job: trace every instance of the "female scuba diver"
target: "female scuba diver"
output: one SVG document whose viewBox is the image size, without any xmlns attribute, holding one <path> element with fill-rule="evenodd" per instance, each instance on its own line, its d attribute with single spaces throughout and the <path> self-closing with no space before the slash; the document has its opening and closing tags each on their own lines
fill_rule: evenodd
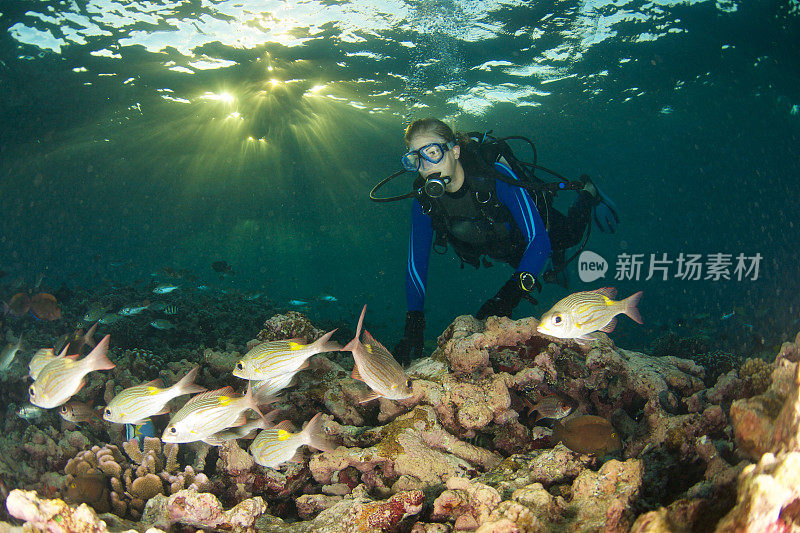
<svg viewBox="0 0 800 533">
<path fill-rule="evenodd" d="M 536 303 L 529 293 L 536 287 L 541 291 L 540 278 L 549 259 L 563 273 L 565 249 L 578 244 L 587 232 L 592 211 L 596 222 L 603 232 L 614 232 L 619 221 L 613 204 L 586 176 L 579 182 L 569 182 L 580 194 L 565 216 L 551 207 L 552 196 L 534 191 L 533 197 L 502 153 L 486 155 L 482 141 L 454 131 L 438 118 L 427 118 L 413 121 L 404 132 L 408 151 L 400 160 L 407 171 L 418 172 L 414 187 L 406 281 L 407 311 L 404 335 L 393 352 L 398 361 L 405 364 L 422 355 L 425 323 L 423 310 L 431 248 L 438 249 L 451 245 L 462 261 L 477 267 L 481 264 L 490 265 L 485 256 L 510 264 L 516 271 L 496 294 L 479 308 L 475 316 L 482 320 L 489 316 L 510 316 L 523 297 Z M 546 210 L 544 221 L 540 209 Z"/>
</svg>

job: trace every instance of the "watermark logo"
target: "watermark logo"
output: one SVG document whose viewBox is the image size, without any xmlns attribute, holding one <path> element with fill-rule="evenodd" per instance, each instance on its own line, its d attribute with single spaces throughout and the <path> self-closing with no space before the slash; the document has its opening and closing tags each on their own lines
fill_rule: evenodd
<svg viewBox="0 0 800 533">
<path fill-rule="evenodd" d="M 722 280 L 753 281 L 759 279 L 763 256 L 759 253 L 752 255 L 725 253 L 712 253 L 706 254 L 680 253 L 671 259 L 666 253 L 658 254 L 638 254 L 620 253 L 616 258 L 614 280 L 646 280 L 656 279 L 663 281 L 674 279 L 688 281 L 718 281 Z M 583 251 L 578 258 L 579 277 L 584 282 L 591 282 L 603 277 L 608 270 L 608 264 L 604 258 L 598 254 L 590 251 Z"/>
<path fill-rule="evenodd" d="M 603 277 L 608 270 L 608 262 L 600 255 L 591 251 L 585 250 L 579 255 L 578 262 L 578 270 L 581 281 L 588 283 Z"/>
</svg>

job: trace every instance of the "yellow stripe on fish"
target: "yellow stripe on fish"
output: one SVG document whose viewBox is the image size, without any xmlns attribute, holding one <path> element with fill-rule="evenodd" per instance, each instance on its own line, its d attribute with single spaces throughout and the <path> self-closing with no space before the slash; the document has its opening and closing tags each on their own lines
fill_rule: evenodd
<svg viewBox="0 0 800 533">
<path fill-rule="evenodd" d="M 104 409 L 103 418 L 109 422 L 135 424 L 155 415 L 167 413 L 166 404 L 171 400 L 182 395 L 206 391 L 205 387 L 195 384 L 194 381 L 200 368 L 196 366 L 171 387 L 163 388 L 160 380 L 155 380 L 148 383 L 127 388 L 115 396 Z"/>
<path fill-rule="evenodd" d="M 336 329 L 327 333 L 311 344 L 303 344 L 293 340 L 283 340 L 266 342 L 252 348 L 236 365 L 233 371 L 234 376 L 251 380 L 266 380 L 273 379 L 281 375 L 293 373 L 307 367 L 309 357 L 322 352 L 337 351 L 341 349 L 337 343 L 329 341 Z"/>
<path fill-rule="evenodd" d="M 541 333 L 559 338 L 586 340 L 588 335 L 596 331 L 602 331 L 609 333 L 613 330 L 616 324 L 616 315 L 625 314 L 638 323 L 642 323 L 641 315 L 638 310 L 637 305 L 642 295 L 640 291 L 621 301 L 612 300 L 616 295 L 616 289 L 608 287 L 591 291 L 584 291 L 571 294 L 558 302 L 547 312 L 543 315 L 537 330 Z"/>
</svg>

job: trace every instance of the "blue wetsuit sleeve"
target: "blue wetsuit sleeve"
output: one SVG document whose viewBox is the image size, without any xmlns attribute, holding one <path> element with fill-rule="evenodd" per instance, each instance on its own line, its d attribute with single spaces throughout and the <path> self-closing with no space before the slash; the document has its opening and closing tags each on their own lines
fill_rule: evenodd
<svg viewBox="0 0 800 533">
<path fill-rule="evenodd" d="M 406 287 L 407 307 L 408 311 L 423 311 L 429 261 L 433 237 L 433 231 L 431 218 L 422 212 L 422 207 L 417 199 L 413 200 L 406 278 Z"/>
<path fill-rule="evenodd" d="M 507 206 L 514 220 L 521 231 L 527 246 L 516 272 L 529 272 L 538 276 L 544 268 L 551 251 L 551 244 L 542 219 L 531 197 L 525 189 L 496 180 L 496 191 L 501 202 Z M 496 163 L 495 166 L 497 170 L 511 177 L 516 178 L 511 169 L 500 163 Z"/>
</svg>

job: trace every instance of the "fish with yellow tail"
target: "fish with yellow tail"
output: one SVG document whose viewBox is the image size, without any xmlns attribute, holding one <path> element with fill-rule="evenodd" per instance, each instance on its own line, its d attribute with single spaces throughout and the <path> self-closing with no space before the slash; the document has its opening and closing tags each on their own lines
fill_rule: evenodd
<svg viewBox="0 0 800 533">
<path fill-rule="evenodd" d="M 290 461 L 299 462 L 302 456 L 299 448 L 304 445 L 326 452 L 333 451 L 334 447 L 327 437 L 323 427 L 322 413 L 317 413 L 308 423 L 303 430 L 297 433 L 292 433 L 291 425 L 286 421 L 282 422 L 273 428 L 262 430 L 251 444 L 249 450 L 255 461 L 259 465 L 275 469 L 284 463 Z"/>
<path fill-rule="evenodd" d="M 196 366 L 171 387 L 164 388 L 161 380 L 157 379 L 148 383 L 127 388 L 122 391 L 111 400 L 103 411 L 103 419 L 114 423 L 129 424 L 138 424 L 151 416 L 168 413 L 167 402 L 182 395 L 207 391 L 207 388 L 193 383 L 200 368 Z"/>
<path fill-rule="evenodd" d="M 608 333 L 614 330 L 617 322 L 616 315 L 625 314 L 639 324 L 643 322 L 637 306 L 642 295 L 642 291 L 637 292 L 623 300 L 615 301 L 617 290 L 611 287 L 606 287 L 597 290 L 577 292 L 570 295 L 557 302 L 552 308 L 543 315 L 537 329 L 539 333 L 563 339 L 574 339 L 581 343 L 591 340 L 590 334 L 597 331 Z"/>
<path fill-rule="evenodd" d="M 360 403 L 365 403 L 381 397 L 391 400 L 405 399 L 412 396 L 412 383 L 401 366 L 386 348 L 373 338 L 369 332 L 365 330 L 363 343 L 360 339 L 366 308 L 364 304 L 354 339 L 345 346 L 341 351 L 352 351 L 355 362 L 355 366 L 351 375 L 353 379 L 363 381 L 372 389 L 373 393 L 364 398 Z"/>
<path fill-rule="evenodd" d="M 311 344 L 303 344 L 296 339 L 265 342 L 254 347 L 236 364 L 233 375 L 240 378 L 255 380 L 270 380 L 286 374 L 292 374 L 309 366 L 308 359 L 319 353 L 341 350 L 341 346 L 330 339 L 336 329 L 327 333 Z"/>
<path fill-rule="evenodd" d="M 37 379 L 29 386 L 29 397 L 32 404 L 44 408 L 50 408 L 59 406 L 66 402 L 84 386 L 86 375 L 95 370 L 110 370 L 116 366 L 107 357 L 110 335 L 106 335 L 87 356 L 80 360 L 72 357 L 58 357 L 49 362 L 38 374 Z"/>
<path fill-rule="evenodd" d="M 246 396 L 234 396 L 234 389 L 229 386 L 194 396 L 175 414 L 166 427 L 162 436 L 162 442 L 181 443 L 199 441 L 228 428 L 242 426 L 248 422 L 244 412 L 251 409 L 266 421 L 258 406 L 257 401 L 253 396 L 252 390 L 249 383 Z"/>
</svg>

